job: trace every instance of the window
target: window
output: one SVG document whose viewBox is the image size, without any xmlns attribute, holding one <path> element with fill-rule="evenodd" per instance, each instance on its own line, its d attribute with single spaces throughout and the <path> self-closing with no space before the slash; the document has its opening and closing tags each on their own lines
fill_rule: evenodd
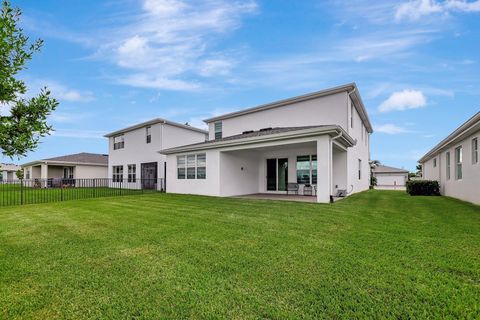
<svg viewBox="0 0 480 320">
<path fill-rule="evenodd" d="M 187 179 L 195 179 L 196 173 L 196 167 L 195 169 L 196 161 L 196 157 L 193 153 L 193 155 L 187 155 Z"/>
<path fill-rule="evenodd" d="M 184 156 L 177 156 L 177 179 L 206 179 L 206 156 L 205 152 L 200 154 L 192 154 Z"/>
<path fill-rule="evenodd" d="M 147 145 L 149 143 L 151 143 L 151 127 L 149 126 L 147 127 L 146 128 L 146 141 Z"/>
<path fill-rule="evenodd" d="M 26 178 L 27 180 L 30 179 L 30 170 L 26 170 Z"/>
<path fill-rule="evenodd" d="M 73 175 L 74 168 L 72 167 L 64 167 L 63 170 L 63 178 L 66 179 L 73 179 L 74 177 L 74 173 Z"/>
<path fill-rule="evenodd" d="M 215 139 L 221 139 L 222 137 L 222 122 L 215 122 L 214 125 Z"/>
<path fill-rule="evenodd" d="M 316 184 L 317 182 L 317 155 L 304 155 L 302 156 L 297 156 L 296 170 L 297 172 L 297 183 L 302 184 L 311 184 L 309 183 Z"/>
<path fill-rule="evenodd" d="M 478 149 L 478 138 L 474 138 L 473 140 L 472 138 L 472 164 L 477 164 L 479 160 Z"/>
<path fill-rule="evenodd" d="M 437 167 L 437 160 L 435 157 L 433 160 L 433 166 L 434 168 Z"/>
<path fill-rule="evenodd" d="M 451 159 L 450 152 L 447 152 L 446 155 L 446 176 L 447 180 L 450 180 L 451 176 Z"/>
<path fill-rule="evenodd" d="M 350 110 L 351 112 L 350 114 L 351 128 L 353 128 L 354 120 L 354 115 L 353 117 L 354 111 L 354 107 L 352 103 Z"/>
<path fill-rule="evenodd" d="M 185 179 L 186 175 L 185 174 L 185 156 L 177 156 L 177 179 Z"/>
<path fill-rule="evenodd" d="M 358 159 L 358 179 L 361 180 L 362 174 L 362 160 L 360 159 Z"/>
<path fill-rule="evenodd" d="M 113 177 L 113 182 L 122 182 L 123 180 L 123 166 L 113 166 L 113 174 L 112 179 Z"/>
<path fill-rule="evenodd" d="M 118 135 L 120 136 L 116 136 L 113 138 L 114 144 L 114 150 L 123 149 L 124 147 L 124 136 L 122 135 Z"/>
<path fill-rule="evenodd" d="M 462 146 L 460 146 L 455 149 L 455 176 L 457 180 L 463 179 L 462 178 L 463 174 L 462 173 L 462 160 L 463 162 L 462 155 Z"/>
<path fill-rule="evenodd" d="M 132 164 L 128 165 L 128 182 L 136 182 L 136 166 L 135 164 Z"/>
<path fill-rule="evenodd" d="M 197 162 L 196 166 L 197 166 L 196 170 L 197 174 L 197 179 L 206 179 L 206 154 L 204 153 L 200 154 L 197 154 Z"/>
</svg>

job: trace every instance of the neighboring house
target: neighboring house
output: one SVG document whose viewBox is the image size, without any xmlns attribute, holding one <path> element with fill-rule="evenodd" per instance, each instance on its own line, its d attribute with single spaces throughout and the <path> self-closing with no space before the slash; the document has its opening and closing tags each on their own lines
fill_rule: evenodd
<svg viewBox="0 0 480 320">
<path fill-rule="evenodd" d="M 478 112 L 420 159 L 419 162 L 422 166 L 422 171 L 423 179 L 439 181 L 442 194 L 478 204 L 480 204 L 480 174 L 479 151 L 480 129 L 480 112 Z"/>
<path fill-rule="evenodd" d="M 1 164 L 0 165 L 0 171 L 1 177 L 0 175 L 0 180 L 6 182 L 13 182 L 18 180 L 16 173 L 19 170 L 21 170 L 21 166 L 13 164 L 9 164 L 3 163 Z"/>
<path fill-rule="evenodd" d="M 408 177 L 409 171 L 407 170 L 392 167 L 381 165 L 377 165 L 372 171 L 373 176 L 377 179 L 377 187 L 382 188 L 392 189 L 399 188 L 405 188 Z"/>
<path fill-rule="evenodd" d="M 207 138 L 207 131 L 190 126 L 163 119 L 158 118 L 104 135 L 109 139 L 109 156 L 108 175 L 115 182 L 124 182 L 124 187 L 151 189 L 160 189 L 164 190 L 165 186 L 166 156 L 159 154 L 158 151 L 165 149 L 193 143 L 204 142 Z M 137 183 L 137 178 L 141 183 Z M 171 170 L 175 170 L 173 166 Z"/>
<path fill-rule="evenodd" d="M 108 166 L 108 155 L 103 154 L 85 153 L 79 153 L 77 154 L 67 155 L 30 162 L 22 165 L 24 172 L 24 179 L 29 180 L 33 180 L 37 179 L 43 181 L 41 186 L 50 186 L 52 179 L 57 180 L 70 180 L 100 178 L 107 178 Z M 47 180 L 50 180 L 47 185 Z"/>
<path fill-rule="evenodd" d="M 219 116 L 205 120 L 209 128 L 209 141 L 162 150 L 167 156 L 167 170 L 168 192 L 220 196 L 231 196 L 261 193 L 286 193 L 286 188 L 298 183 L 300 194 L 310 193 L 311 189 L 316 189 L 317 202 L 329 202 L 332 195 L 336 195 L 338 190 L 345 190 L 350 194 L 368 189 L 370 176 L 369 157 L 369 138 L 372 128 L 356 85 L 354 83 L 333 88 Z"/>
</svg>

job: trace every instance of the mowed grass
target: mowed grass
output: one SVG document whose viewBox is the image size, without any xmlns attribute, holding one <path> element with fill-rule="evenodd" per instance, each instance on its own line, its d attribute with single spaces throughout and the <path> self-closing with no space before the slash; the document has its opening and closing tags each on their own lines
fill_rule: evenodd
<svg viewBox="0 0 480 320">
<path fill-rule="evenodd" d="M 139 319 L 192 318 L 276 319 L 325 318 L 480 318 L 480 207 L 445 197 L 411 197 L 402 192 L 388 191 L 370 191 L 355 195 L 331 205 L 159 194 L 138 195 L 6 208 L 0 209 L 0 319 Z"/>
</svg>

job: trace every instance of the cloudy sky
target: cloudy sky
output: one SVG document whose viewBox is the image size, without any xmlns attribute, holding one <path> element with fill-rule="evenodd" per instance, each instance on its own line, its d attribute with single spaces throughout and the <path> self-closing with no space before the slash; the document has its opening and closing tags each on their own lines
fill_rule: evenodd
<svg viewBox="0 0 480 320">
<path fill-rule="evenodd" d="M 397 1 L 352 0 L 348 1 L 224 0 L 191 1 L 183 0 L 132 0 L 80 1 L 46 0 L 39 1 L 13 0 L 13 4 L 23 9 L 23 27 L 32 38 L 44 38 L 45 46 L 22 75 L 33 93 L 46 84 L 62 104 L 50 119 L 56 130 L 52 136 L 44 139 L 38 150 L 15 162 L 21 163 L 35 159 L 83 151 L 107 153 L 107 143 L 102 134 L 157 116 L 202 127 L 202 119 L 215 115 L 355 81 L 358 86 L 375 130 L 372 139 L 372 157 L 386 164 L 413 170 L 419 157 L 459 125 L 480 110 L 480 1 L 447 0 Z"/>
</svg>

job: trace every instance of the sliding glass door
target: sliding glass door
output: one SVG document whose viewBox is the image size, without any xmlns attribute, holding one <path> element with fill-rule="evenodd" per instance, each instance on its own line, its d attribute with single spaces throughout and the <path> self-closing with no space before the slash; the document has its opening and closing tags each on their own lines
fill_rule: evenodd
<svg viewBox="0 0 480 320">
<path fill-rule="evenodd" d="M 267 191 L 285 191 L 288 181 L 288 158 L 284 158 L 280 159 L 267 159 Z"/>
</svg>

